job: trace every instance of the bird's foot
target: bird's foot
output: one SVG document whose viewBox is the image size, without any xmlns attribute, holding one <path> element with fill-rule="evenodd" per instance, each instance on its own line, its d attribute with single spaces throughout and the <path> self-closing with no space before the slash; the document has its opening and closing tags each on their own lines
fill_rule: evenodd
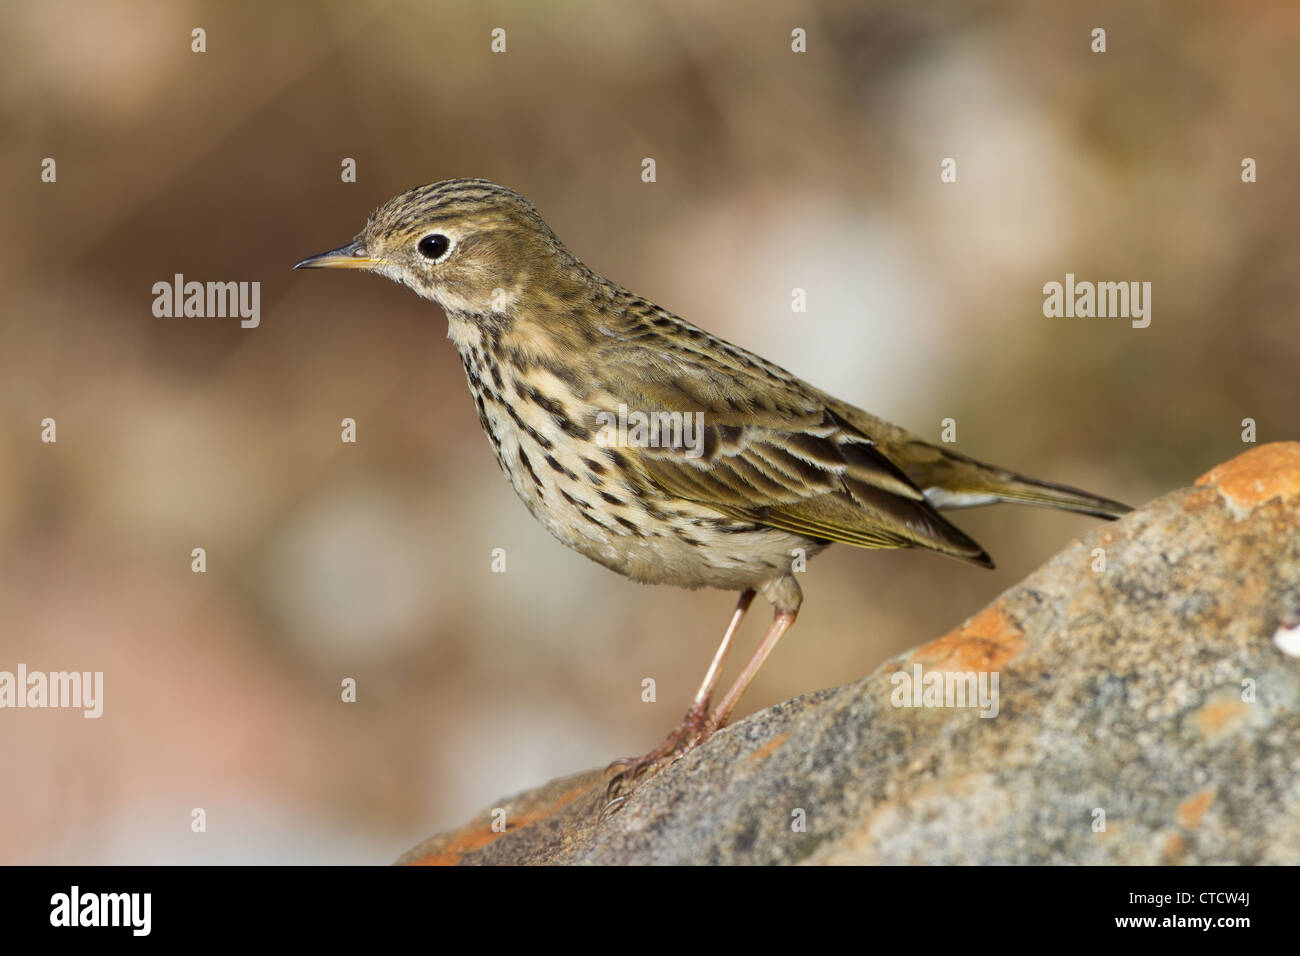
<svg viewBox="0 0 1300 956">
<path fill-rule="evenodd" d="M 617 771 L 608 783 L 605 794 L 606 801 L 600 813 L 601 818 L 620 809 L 631 795 L 653 776 L 709 739 L 721 727 L 709 718 L 707 701 L 693 707 L 687 712 L 680 725 L 670 733 L 663 743 L 639 758 L 625 758 L 612 762 L 608 769 Z"/>
</svg>

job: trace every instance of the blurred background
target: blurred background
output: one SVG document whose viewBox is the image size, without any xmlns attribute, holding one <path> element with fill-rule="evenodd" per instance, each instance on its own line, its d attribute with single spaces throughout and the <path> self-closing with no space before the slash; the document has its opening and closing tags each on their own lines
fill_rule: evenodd
<svg viewBox="0 0 1300 956">
<path fill-rule="evenodd" d="M 374 207 L 411 185 L 464 175 L 491 178 L 530 196 L 560 237 L 597 271 L 848 400 L 937 441 L 942 418 L 956 419 L 959 451 L 1139 505 L 1243 451 L 1241 419 L 1255 418 L 1260 442 L 1300 437 L 1297 86 L 1295 3 L 693 2 L 56 3 L 2 5 L 0 108 L 0 669 L 104 671 L 104 717 L 87 721 L 79 711 L 0 710 L 0 863 L 388 862 L 417 841 L 533 784 L 649 749 L 680 719 L 728 618 L 735 595 L 634 585 L 555 543 L 514 496 L 487 448 L 440 310 L 387 280 L 351 273 L 292 273 L 293 262 L 351 239 Z M 946 632 L 1087 530 L 1091 519 L 1008 505 L 954 515 L 999 561 L 993 574 L 930 554 L 832 549 L 808 568 L 804 612 L 742 703 L 742 713 L 863 676 L 888 657 Z M 1152 322 L 1044 318 L 1042 286 L 1070 272 L 1082 279 L 1152 282 Z M 262 282 L 260 328 L 229 319 L 155 318 L 153 283 L 185 279 Z M 725 682 L 769 622 L 756 604 Z M 357 419 L 357 444 L 340 443 L 342 418 Z M 1107 29 L 1107 53 L 1090 53 L 1092 28 Z M 1257 160 L 1259 183 L 1242 184 L 1242 158 Z M 940 183 L 943 158 L 957 159 L 958 182 Z M 43 418 L 57 420 L 57 444 L 40 442 Z M 357 679 L 357 703 L 339 701 L 345 677 Z M 207 573 L 191 572 L 193 548 L 207 549 Z M 193 808 L 207 811 L 207 833 L 190 832 Z M 657 703 L 641 702 L 643 678 L 657 680 Z M 508 572 L 491 573 L 492 549 L 505 549 Z M 791 52 L 792 29 L 806 29 L 807 53 Z M 791 312 L 793 288 L 807 290 L 807 312 Z M 41 182 L 43 158 L 56 159 L 57 182 Z M 643 158 L 656 160 L 657 182 L 641 182 Z M 193 28 L 206 30 L 206 53 L 191 52 Z M 506 53 L 490 52 L 495 27 L 506 30 Z M 339 179 L 350 156 L 358 181 Z"/>
</svg>

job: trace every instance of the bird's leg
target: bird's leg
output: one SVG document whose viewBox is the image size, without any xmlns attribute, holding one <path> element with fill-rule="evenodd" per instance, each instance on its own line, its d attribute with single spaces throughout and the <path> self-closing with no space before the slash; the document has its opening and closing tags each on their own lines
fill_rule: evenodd
<svg viewBox="0 0 1300 956">
<path fill-rule="evenodd" d="M 733 639 L 755 595 L 755 591 L 750 589 L 742 592 L 730 622 L 708 670 L 694 698 L 693 703 L 683 722 L 684 725 L 708 716 L 709 706 L 713 692 Z"/>
<path fill-rule="evenodd" d="M 617 767 L 621 770 L 610 782 L 606 791 L 611 799 L 617 796 L 626 784 L 630 783 L 648 770 L 659 768 L 704 740 L 710 727 L 709 706 L 719 676 L 736 633 L 755 595 L 755 590 L 749 589 L 742 592 L 728 627 L 690 707 L 679 726 L 658 746 L 640 758 L 625 758 L 611 763 L 611 769 Z"/>
<path fill-rule="evenodd" d="M 794 623 L 798 611 L 778 609 L 764 639 L 722 700 L 706 728 L 706 738 L 725 726 L 735 706 L 783 635 Z"/>
</svg>

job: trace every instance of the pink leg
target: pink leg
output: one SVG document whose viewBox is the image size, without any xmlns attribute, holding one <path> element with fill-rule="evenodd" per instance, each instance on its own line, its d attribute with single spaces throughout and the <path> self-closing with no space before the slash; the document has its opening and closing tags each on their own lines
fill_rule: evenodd
<svg viewBox="0 0 1300 956">
<path fill-rule="evenodd" d="M 783 635 L 795 621 L 796 611 L 776 611 L 773 621 L 761 644 L 722 700 L 710 721 L 710 726 L 706 738 L 726 724 L 737 703 Z"/>
<path fill-rule="evenodd" d="M 670 733 L 664 742 L 639 759 L 626 758 L 613 763 L 622 769 L 611 781 L 607 789 L 611 797 L 617 795 L 623 785 L 641 775 L 645 770 L 662 765 L 693 748 L 710 734 L 709 704 L 722 668 L 740 625 L 755 595 L 755 591 L 750 589 L 742 592 L 728 627 L 689 709 L 678 727 Z"/>
<path fill-rule="evenodd" d="M 694 698 L 692 711 L 701 710 L 706 714 L 710 700 L 733 639 L 755 595 L 754 589 L 742 592 L 732 618 L 704 679 Z"/>
</svg>

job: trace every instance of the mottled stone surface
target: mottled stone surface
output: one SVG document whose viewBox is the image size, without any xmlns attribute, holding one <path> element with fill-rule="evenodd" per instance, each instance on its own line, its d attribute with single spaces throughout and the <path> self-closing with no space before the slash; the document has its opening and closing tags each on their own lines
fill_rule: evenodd
<svg viewBox="0 0 1300 956">
<path fill-rule="evenodd" d="M 917 863 L 1300 863 L 1300 662 L 1280 636 L 1300 625 L 1300 442 L 1258 447 L 1214 469 L 1191 487 L 1161 497 L 1117 523 L 1100 525 L 951 633 L 887 663 L 855 684 L 790 700 L 731 727 L 639 789 L 624 809 L 597 822 L 605 772 L 594 770 L 503 801 L 507 832 L 494 833 L 487 812 L 460 830 L 434 837 L 402 859 L 410 863 Z M 895 672 L 912 674 L 917 664 L 929 671 L 998 672 L 998 715 L 983 719 L 971 707 L 894 707 Z"/>
</svg>

